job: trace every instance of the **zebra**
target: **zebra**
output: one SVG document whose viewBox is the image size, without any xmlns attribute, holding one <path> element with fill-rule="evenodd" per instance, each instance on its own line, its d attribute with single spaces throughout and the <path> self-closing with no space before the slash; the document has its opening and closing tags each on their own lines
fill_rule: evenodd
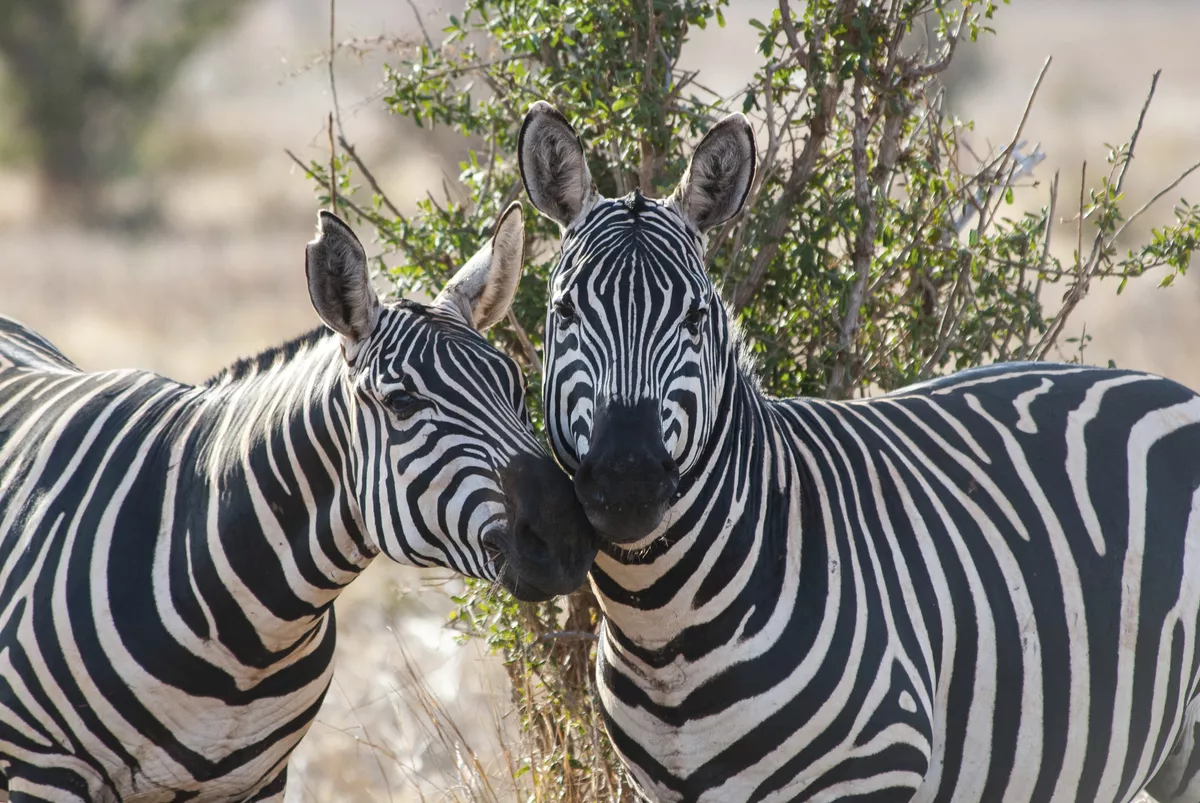
<svg viewBox="0 0 1200 803">
<path fill-rule="evenodd" d="M 323 327 L 231 367 L 197 388 L 141 370 L 84 373 L 44 338 L 14 321 L 0 318 L 0 768 L 11 801 L 282 801 L 288 757 L 318 712 L 333 671 L 334 599 L 381 552 L 399 563 L 442 567 L 501 584 L 521 600 L 543 600 L 581 586 L 595 554 L 594 537 L 568 479 L 532 434 L 522 371 L 479 334 L 506 315 L 521 273 L 524 223 L 517 203 L 499 219 L 490 242 L 462 267 L 432 303 L 382 303 L 370 284 L 364 248 L 346 223 L 324 210 L 306 253 L 307 286 Z"/>
<path fill-rule="evenodd" d="M 1126 370 L 1047 364 L 1002 364 L 966 371 L 868 400 L 773 399 L 762 394 L 743 358 L 737 329 L 704 268 L 705 234 L 740 212 L 754 179 L 756 154 L 754 131 L 740 114 L 722 119 L 697 145 L 678 187 L 665 199 L 601 197 L 590 176 L 581 141 L 566 119 L 545 101 L 529 109 L 518 138 L 521 173 L 532 205 L 562 226 L 561 254 L 550 275 L 544 363 L 544 401 L 553 450 L 574 477 L 576 491 L 602 545 L 590 578 L 604 615 L 596 671 L 599 701 L 614 748 L 646 796 L 658 801 L 1127 801 L 1146 786 L 1161 801 L 1200 801 L 1197 741 L 1200 587 L 1200 396 L 1170 380 Z"/>
</svg>

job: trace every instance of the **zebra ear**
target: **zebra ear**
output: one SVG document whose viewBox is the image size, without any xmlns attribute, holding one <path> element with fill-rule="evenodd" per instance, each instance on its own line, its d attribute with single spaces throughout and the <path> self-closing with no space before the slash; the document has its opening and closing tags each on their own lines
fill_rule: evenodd
<svg viewBox="0 0 1200 803">
<path fill-rule="evenodd" d="M 735 113 L 723 119 L 709 131 L 696 148 L 688 167 L 673 196 L 673 200 L 683 216 L 695 225 L 700 232 L 704 232 L 728 220 L 741 211 L 752 185 L 756 167 L 756 144 L 753 130 L 743 114 Z"/>
<path fill-rule="evenodd" d="M 523 211 L 520 202 L 514 202 L 504 212 L 497 223 L 491 241 L 472 257 L 450 280 L 434 301 L 434 305 L 455 313 L 480 332 L 484 331 L 497 323 L 507 314 L 516 292 L 523 265 L 524 231 Z"/>
<path fill-rule="evenodd" d="M 365 252 L 361 243 L 349 226 L 332 213 L 322 210 L 318 217 L 318 233 L 316 238 L 307 244 L 305 265 L 311 301 L 322 320 L 332 329 L 343 337 L 346 345 L 352 347 L 369 337 L 378 321 L 382 306 L 369 278 Z"/>
<path fill-rule="evenodd" d="M 521 129 L 518 147 L 519 165 L 523 182 L 532 203 L 541 212 L 565 228 L 590 206 L 597 196 L 595 185 L 589 170 L 580 139 L 565 117 L 546 101 L 538 101 L 529 108 Z"/>
</svg>

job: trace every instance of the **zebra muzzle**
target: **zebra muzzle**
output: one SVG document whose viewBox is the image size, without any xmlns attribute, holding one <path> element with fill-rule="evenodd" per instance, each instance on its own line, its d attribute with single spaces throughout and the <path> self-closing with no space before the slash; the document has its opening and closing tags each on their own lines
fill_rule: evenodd
<svg viewBox="0 0 1200 803">
<path fill-rule="evenodd" d="M 611 543 L 629 543 L 641 540 L 654 531 L 665 517 L 679 484 L 678 466 L 663 443 L 658 405 L 650 399 L 630 405 L 611 402 L 598 408 L 588 452 L 575 475 L 575 490 L 589 520 L 600 538 Z"/>
<path fill-rule="evenodd" d="M 515 457 L 502 472 L 502 483 L 508 517 L 508 529 L 490 531 L 483 536 L 484 548 L 500 553 L 498 578 L 518 599 L 541 600 L 574 591 L 585 582 L 597 550 L 596 536 L 575 493 L 571 480 L 548 455 L 521 454 Z"/>
</svg>

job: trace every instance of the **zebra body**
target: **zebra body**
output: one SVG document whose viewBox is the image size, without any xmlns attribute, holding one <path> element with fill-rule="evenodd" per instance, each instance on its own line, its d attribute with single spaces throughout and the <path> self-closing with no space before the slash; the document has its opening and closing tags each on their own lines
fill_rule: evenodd
<svg viewBox="0 0 1200 803">
<path fill-rule="evenodd" d="M 332 602 L 378 552 L 415 565 L 439 565 L 503 583 L 525 598 L 542 598 L 581 583 L 595 548 L 566 481 L 531 435 L 519 369 L 476 333 L 505 313 L 520 265 L 520 212 L 502 219 L 494 239 L 433 305 L 380 305 L 367 281 L 365 255 L 350 230 L 330 214 L 322 216 L 320 237 L 308 247 L 308 270 L 314 303 L 333 331 L 321 329 L 193 388 L 141 370 L 82 373 L 41 337 L 11 320 L 0 319 L 0 768 L 13 801 L 213 801 L 282 800 L 288 756 L 314 719 L 332 675 L 335 629 Z"/>
<path fill-rule="evenodd" d="M 589 180 L 579 140 L 557 111 L 536 103 L 521 130 L 522 172 L 533 203 L 564 227 L 562 259 L 552 274 L 545 384 L 547 419 L 556 453 L 575 473 L 576 491 L 604 544 L 591 576 L 606 619 L 596 662 L 599 696 L 614 746 L 644 791 L 658 801 L 1128 801 L 1146 786 L 1162 801 L 1200 801 L 1200 754 L 1193 750 L 1200 664 L 1200 397 L 1174 382 L 1135 372 L 1058 365 L 1014 364 L 971 370 L 875 399 L 850 402 L 766 399 L 743 368 L 732 325 L 703 268 L 703 232 L 738 212 L 754 172 L 753 135 L 740 116 L 719 123 L 699 145 L 679 190 L 666 201 L 600 198 Z"/>
</svg>

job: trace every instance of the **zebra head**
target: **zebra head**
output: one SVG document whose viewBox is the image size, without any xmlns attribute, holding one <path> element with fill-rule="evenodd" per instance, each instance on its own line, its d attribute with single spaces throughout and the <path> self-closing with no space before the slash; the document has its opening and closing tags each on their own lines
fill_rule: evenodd
<svg viewBox="0 0 1200 803">
<path fill-rule="evenodd" d="M 517 287 L 523 258 L 523 221 L 519 203 L 511 205 L 498 222 L 492 240 L 462 267 L 430 305 L 412 302 L 382 303 L 371 286 L 364 249 L 350 228 L 333 214 L 321 212 L 318 237 L 307 245 L 306 268 L 311 298 L 320 317 L 340 338 L 345 364 L 343 375 L 350 430 L 346 485 L 353 488 L 367 543 L 401 563 L 444 566 L 470 576 L 501 581 L 518 599 L 537 600 L 572 591 L 584 582 L 595 553 L 594 538 L 566 476 L 535 439 L 526 407 L 524 377 L 515 362 L 490 345 L 481 334 L 506 315 Z"/>
<path fill-rule="evenodd" d="M 575 473 L 575 489 L 593 526 L 605 540 L 625 544 L 643 539 L 661 525 L 683 476 L 698 465 L 738 360 L 727 313 L 704 267 L 705 233 L 740 212 L 754 177 L 756 158 L 754 134 L 744 117 L 736 113 L 714 126 L 699 144 L 677 189 L 665 200 L 646 199 L 638 191 L 619 199 L 604 199 L 595 188 L 579 138 L 564 117 L 545 101 L 532 106 L 520 131 L 519 156 L 522 176 L 532 204 L 562 227 L 561 257 L 550 278 L 550 306 L 546 330 L 544 392 L 548 427 L 557 457 Z"/>
</svg>

